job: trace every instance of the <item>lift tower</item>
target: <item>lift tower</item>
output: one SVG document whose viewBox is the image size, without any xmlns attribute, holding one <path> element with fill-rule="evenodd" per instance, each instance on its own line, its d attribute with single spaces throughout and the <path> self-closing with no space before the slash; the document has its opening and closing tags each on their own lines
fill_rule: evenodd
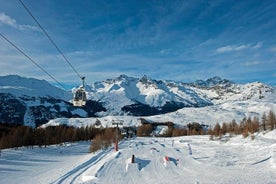
<svg viewBox="0 0 276 184">
<path fill-rule="evenodd" d="M 116 131 L 115 146 L 115 150 L 117 153 L 118 149 L 118 125 L 123 125 L 123 120 L 112 120 L 112 125 L 116 125 Z"/>
</svg>

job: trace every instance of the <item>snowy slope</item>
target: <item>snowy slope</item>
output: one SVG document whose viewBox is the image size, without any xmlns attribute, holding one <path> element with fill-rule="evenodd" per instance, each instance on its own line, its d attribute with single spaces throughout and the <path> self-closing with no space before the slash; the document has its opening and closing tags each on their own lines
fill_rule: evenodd
<svg viewBox="0 0 276 184">
<path fill-rule="evenodd" d="M 276 183 L 276 130 L 263 135 L 261 132 L 253 141 L 250 137 L 244 139 L 240 136 L 232 138 L 228 141 L 210 141 L 208 136 L 191 136 L 172 138 L 138 138 L 126 140 L 119 144 L 119 152 L 115 152 L 112 148 L 99 151 L 95 153 L 88 153 L 89 146 L 90 142 L 69 144 L 65 144 L 61 146 L 50 146 L 46 148 L 41 148 L 35 147 L 34 149 L 20 148 L 17 150 L 12 149 L 2 150 L 0 160 L 0 183 L 7 183 L 11 184 L 24 183 L 32 184 L 41 183 L 51 183 L 56 184 L 69 183 L 80 184 L 78 183 L 95 184 L 140 184 L 142 183 L 147 184 L 158 183 L 167 184 L 171 183 L 180 184 L 184 183 L 191 184 L 202 184 L 221 183 L 225 184 L 240 183 L 250 184 L 255 183 Z M 135 163 L 130 163 L 130 158 L 135 154 Z M 164 161 L 167 155 L 169 161 Z"/>
<path fill-rule="evenodd" d="M 0 93 L 10 93 L 17 96 L 21 96 L 40 97 L 44 97 L 48 96 L 68 101 L 71 97 L 72 99 L 72 94 L 54 86 L 44 80 L 38 80 L 38 79 L 22 77 L 17 75 L 9 75 L 7 76 L 0 76 Z"/>
<path fill-rule="evenodd" d="M 231 101 L 266 101 L 275 102 L 276 92 L 275 87 L 265 85 L 265 84 L 258 82 L 251 82 L 253 83 L 241 84 L 235 84 L 233 83 L 226 86 L 215 86 L 208 88 L 195 88 L 195 90 L 199 93 L 205 94 L 207 99 L 208 98 L 215 104 L 222 104 Z"/>
<path fill-rule="evenodd" d="M 159 115 L 151 116 L 141 116 L 137 117 L 131 116 L 108 116 L 93 118 L 61 118 L 51 120 L 47 123 L 42 126 L 45 127 L 49 126 L 66 125 L 80 127 L 91 126 L 95 123 L 98 118 L 101 122 L 104 127 L 108 127 L 112 126 L 112 120 L 122 120 L 125 127 L 126 126 L 139 126 L 141 123 L 140 119 L 141 117 L 149 121 L 160 122 L 172 122 L 176 124 L 185 126 L 189 123 L 194 122 L 202 123 L 208 125 L 213 126 L 217 123 L 230 122 L 234 119 L 239 123 L 243 118 L 254 117 L 258 117 L 260 120 L 263 114 L 263 113 L 267 113 L 271 110 L 276 113 L 276 102 L 258 101 L 260 102 L 250 101 L 243 102 L 237 101 L 233 101 L 226 103 L 198 108 L 190 107 L 192 108 L 184 108 L 174 112 Z"/>
</svg>

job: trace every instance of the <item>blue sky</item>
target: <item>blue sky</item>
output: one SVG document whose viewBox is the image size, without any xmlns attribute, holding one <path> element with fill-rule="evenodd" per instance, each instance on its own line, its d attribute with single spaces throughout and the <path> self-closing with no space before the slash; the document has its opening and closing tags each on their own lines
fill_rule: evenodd
<svg viewBox="0 0 276 184">
<path fill-rule="evenodd" d="M 164 0 L 112 0 L 108 1 L 102 0 L 22 0 L 36 18 L 59 47 L 78 72 L 87 78 L 86 82 L 90 85 L 94 82 L 117 77 L 121 74 L 137 77 L 145 75 L 155 79 L 162 79 L 188 82 L 218 76 L 240 83 L 259 81 L 276 86 L 276 1 L 272 0 L 211 0 L 182 0 L 178 1 Z M 0 0 L 0 32 L 13 42 L 65 86 L 74 86 L 79 84 L 80 80 L 77 75 L 63 59 L 23 7 L 18 0 Z M 54 83 L 48 76 L 0 37 L 0 75 L 17 74 L 23 76 L 44 79 Z"/>
</svg>

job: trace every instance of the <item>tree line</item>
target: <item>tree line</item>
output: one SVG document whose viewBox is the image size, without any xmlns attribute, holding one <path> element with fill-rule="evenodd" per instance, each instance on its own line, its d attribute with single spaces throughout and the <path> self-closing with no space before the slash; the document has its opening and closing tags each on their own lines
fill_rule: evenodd
<svg viewBox="0 0 276 184">
<path fill-rule="evenodd" d="M 253 139 L 254 137 L 253 133 L 254 134 L 255 132 L 266 131 L 270 131 L 274 129 L 276 129 L 276 117 L 273 111 L 269 111 L 269 113 L 268 114 L 264 113 L 260 121 L 259 118 L 255 117 L 252 119 L 251 117 L 242 119 L 240 123 L 238 125 L 235 120 L 231 120 L 233 121 L 229 123 L 223 123 L 221 126 L 218 122 L 213 129 L 208 129 L 208 133 L 210 136 L 211 141 L 215 138 L 220 138 L 227 133 L 231 136 L 236 135 L 243 135 L 243 137 L 247 137 L 251 134 Z"/>
<path fill-rule="evenodd" d="M 255 117 L 252 119 L 251 117 L 242 119 L 238 124 L 234 119 L 232 122 L 219 124 L 220 123 L 216 123 L 214 127 L 208 127 L 202 124 L 196 123 L 189 123 L 187 126 L 183 127 L 168 126 L 167 130 L 163 134 L 154 136 L 165 137 L 187 136 L 190 135 L 210 135 L 211 139 L 217 137 L 221 138 L 224 135 L 228 133 L 231 135 L 241 135 L 241 134 L 245 137 L 256 132 L 276 129 L 276 119 L 275 114 L 270 110 L 268 114 L 264 113 L 261 119 Z M 143 124 L 137 128 L 137 136 L 147 137 L 153 135 L 154 127 L 150 124 Z"/>
<path fill-rule="evenodd" d="M 190 123 L 186 126 L 168 126 L 166 130 L 161 134 L 157 134 L 153 133 L 154 131 L 154 126 L 153 126 L 150 124 L 144 124 L 140 126 L 137 127 L 137 136 L 144 137 L 152 136 L 161 137 L 175 137 L 179 136 L 198 135 L 204 135 L 208 132 L 204 125 L 194 122 L 192 123 Z"/>
<path fill-rule="evenodd" d="M 44 128 L 33 128 L 25 126 L 13 126 L 0 124 L 0 149 L 19 147 L 24 146 L 31 147 L 35 145 L 40 147 L 55 144 L 59 144 L 65 142 L 71 142 L 92 140 L 90 148 L 90 152 L 94 152 L 100 149 L 104 149 L 110 146 L 115 142 L 116 132 L 116 128 L 96 128 L 92 126 L 82 127 L 80 128 L 64 126 L 51 126 Z M 239 135 L 241 134 L 245 137 L 256 132 L 276 129 L 276 118 L 274 113 L 271 110 L 268 114 L 264 113 L 260 121 L 257 117 L 251 118 L 245 118 L 238 123 L 234 120 L 228 123 L 217 124 L 212 128 L 208 128 L 205 126 L 198 123 L 189 123 L 186 127 L 174 126 L 168 126 L 168 129 L 161 135 L 154 135 L 156 136 L 169 137 L 193 135 L 204 135 L 209 134 L 211 139 L 219 138 L 228 133 L 230 135 Z M 149 124 L 143 124 L 143 125 L 136 127 L 137 136 L 143 136 L 145 137 L 153 135 L 153 126 Z M 118 138 L 123 139 L 119 129 Z"/>
<path fill-rule="evenodd" d="M 1 132 L 0 143 L 0 149 L 19 147 L 24 146 L 31 147 L 35 145 L 40 147 L 44 146 L 45 147 L 49 145 L 55 144 L 59 144 L 65 142 L 71 142 L 91 140 L 98 134 L 100 134 L 104 130 L 91 127 L 83 127 L 79 128 L 64 126 L 51 126 L 44 128 L 33 128 L 26 126 L 9 126 L 11 125 L 6 126 L 2 124 L 0 128 Z"/>
</svg>

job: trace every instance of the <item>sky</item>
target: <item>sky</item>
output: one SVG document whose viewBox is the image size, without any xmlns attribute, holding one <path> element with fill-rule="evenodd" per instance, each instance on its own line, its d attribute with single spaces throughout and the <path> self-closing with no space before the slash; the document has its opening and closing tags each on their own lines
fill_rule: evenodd
<svg viewBox="0 0 276 184">
<path fill-rule="evenodd" d="M 70 65 L 66 62 L 18 0 L 0 0 L 0 33 L 7 38 L 62 84 L 68 88 L 79 85 L 81 81 L 77 73 L 86 77 L 86 83 L 91 84 L 95 82 L 117 77 L 122 74 L 134 77 L 140 77 L 146 75 L 153 79 L 192 82 L 199 79 L 205 80 L 214 76 L 219 76 L 233 81 L 237 83 L 243 83 L 259 81 L 276 87 L 276 1 L 272 0 L 222 0 L 173 0 L 57 0 L 21 0 L 26 6 L 67 58 L 77 72 L 73 71 Z M 57 83 L 19 52 L 0 36 L 0 76 L 15 74 L 25 77 L 43 79 L 55 84 Z"/>
</svg>

